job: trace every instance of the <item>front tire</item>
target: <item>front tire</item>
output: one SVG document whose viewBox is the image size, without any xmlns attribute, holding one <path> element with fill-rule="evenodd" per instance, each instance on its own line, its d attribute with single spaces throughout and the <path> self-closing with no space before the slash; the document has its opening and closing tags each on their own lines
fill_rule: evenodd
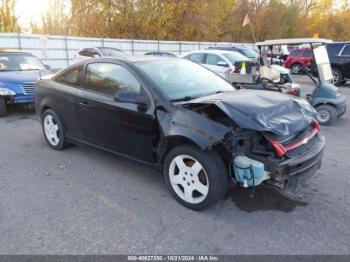
<svg viewBox="0 0 350 262">
<path fill-rule="evenodd" d="M 165 158 L 163 169 L 163 173 L 166 185 L 172 193 L 177 201 L 187 207 L 196 210 L 203 210 L 208 208 L 218 202 L 223 197 L 226 192 L 228 184 L 228 177 L 227 170 L 223 161 L 219 155 L 214 151 L 204 151 L 188 145 L 184 145 L 176 147 L 169 152 Z"/>
<path fill-rule="evenodd" d="M 5 98 L 1 97 L 0 98 L 0 117 L 3 117 L 7 115 L 7 110 Z"/>
<path fill-rule="evenodd" d="M 302 68 L 300 64 L 299 63 L 295 63 L 291 65 L 291 72 L 295 75 L 296 75 L 300 74 L 301 68 Z"/>
<path fill-rule="evenodd" d="M 331 125 L 337 118 L 337 112 L 335 108 L 333 106 L 329 105 L 321 105 L 316 108 L 317 114 L 317 118 L 318 122 L 322 125 Z"/>
<path fill-rule="evenodd" d="M 45 139 L 50 147 L 56 150 L 62 150 L 67 145 L 64 130 L 61 122 L 59 118 L 53 110 L 49 109 L 44 111 L 42 118 L 42 126 Z"/>
</svg>

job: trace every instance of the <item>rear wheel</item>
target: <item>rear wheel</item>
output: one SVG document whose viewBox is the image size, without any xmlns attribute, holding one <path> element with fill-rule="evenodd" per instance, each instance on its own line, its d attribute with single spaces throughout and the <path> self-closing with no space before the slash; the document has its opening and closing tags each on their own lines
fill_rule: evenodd
<svg viewBox="0 0 350 262">
<path fill-rule="evenodd" d="M 5 98 L 1 97 L 0 98 L 0 117 L 6 116 L 7 114 L 6 102 Z"/>
<path fill-rule="evenodd" d="M 217 153 L 213 151 L 203 151 L 192 146 L 184 145 L 175 148 L 169 152 L 164 161 L 163 172 L 165 181 L 170 191 L 171 191 L 178 202 L 187 207 L 196 210 L 202 210 L 208 208 L 218 202 L 225 194 L 228 184 L 227 170 L 223 161 Z"/>
<path fill-rule="evenodd" d="M 295 75 L 300 74 L 301 68 L 302 68 L 300 64 L 298 63 L 294 63 L 296 64 L 292 64 L 291 68 L 291 72 Z"/>
<path fill-rule="evenodd" d="M 321 105 L 316 108 L 317 112 L 317 118 L 318 122 L 322 125 L 331 125 L 337 118 L 337 114 L 336 110 L 333 106 L 329 105 Z"/>
<path fill-rule="evenodd" d="M 42 126 L 45 138 L 50 147 L 56 150 L 60 150 L 64 148 L 66 146 L 66 142 L 64 130 L 60 120 L 56 113 L 53 110 L 49 109 L 43 113 L 42 120 Z"/>
<path fill-rule="evenodd" d="M 336 68 L 334 68 L 332 69 L 333 77 L 333 83 L 334 85 L 338 85 L 342 84 L 343 80 L 342 74 L 340 70 Z"/>
</svg>

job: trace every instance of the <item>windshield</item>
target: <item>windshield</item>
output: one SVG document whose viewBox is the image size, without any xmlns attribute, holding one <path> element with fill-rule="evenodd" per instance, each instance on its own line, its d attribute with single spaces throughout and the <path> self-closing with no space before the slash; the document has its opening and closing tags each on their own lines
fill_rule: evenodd
<svg viewBox="0 0 350 262">
<path fill-rule="evenodd" d="M 249 49 L 242 49 L 242 53 L 243 52 L 245 56 L 250 57 L 248 58 L 258 59 L 259 56 L 257 52 L 253 50 Z"/>
<path fill-rule="evenodd" d="M 46 68 L 44 66 L 39 59 L 34 56 L 27 54 L 0 54 L 0 71 L 19 71 L 38 70 L 42 70 Z"/>
<path fill-rule="evenodd" d="M 149 76 L 160 90 L 168 97 L 170 101 L 175 101 L 188 100 L 217 93 L 235 90 L 232 85 L 217 75 L 202 66 L 187 60 L 176 60 L 168 59 L 170 60 L 154 61 L 148 61 L 137 64 L 139 68 Z"/>
<path fill-rule="evenodd" d="M 99 49 L 101 52 L 103 56 L 125 56 L 126 54 L 121 50 L 120 50 L 113 48 L 99 48 Z"/>
<path fill-rule="evenodd" d="M 227 58 L 232 64 L 235 64 L 236 61 L 248 61 L 249 59 L 245 56 L 242 54 L 236 52 L 233 52 L 229 53 L 224 53 L 223 56 Z"/>
</svg>

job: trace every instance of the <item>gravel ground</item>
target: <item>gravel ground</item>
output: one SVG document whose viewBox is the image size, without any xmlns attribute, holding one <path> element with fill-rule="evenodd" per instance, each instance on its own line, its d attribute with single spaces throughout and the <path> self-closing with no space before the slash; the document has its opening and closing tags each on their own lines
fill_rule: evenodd
<svg viewBox="0 0 350 262">
<path fill-rule="evenodd" d="M 176 202 L 167 191 L 158 171 L 91 148 L 75 146 L 61 152 L 52 151 L 45 143 L 39 122 L 34 114 L 18 111 L 0 120 L 0 254 L 209 254 L 350 254 L 350 171 L 350 136 L 350 113 L 348 112 L 333 127 L 323 127 L 322 132 L 327 141 L 322 167 L 311 181 L 307 190 L 307 203 L 294 202 L 264 188 L 257 189 L 255 197 L 251 199 L 247 190 L 241 188 L 229 190 L 226 198 L 213 208 L 203 212 L 195 212 L 183 207 Z M 303 77 L 297 77 L 298 81 L 309 88 L 309 84 Z M 341 90 L 350 97 L 350 84 Z"/>
</svg>

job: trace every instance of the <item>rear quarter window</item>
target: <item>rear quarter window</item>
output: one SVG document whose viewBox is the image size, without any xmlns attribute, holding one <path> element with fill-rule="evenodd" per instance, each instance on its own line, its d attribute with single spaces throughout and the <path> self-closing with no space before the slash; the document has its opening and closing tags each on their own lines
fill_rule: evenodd
<svg viewBox="0 0 350 262">
<path fill-rule="evenodd" d="M 328 55 L 331 56 L 335 56 L 339 54 L 344 45 L 345 44 L 328 44 L 326 48 L 327 48 Z"/>
<path fill-rule="evenodd" d="M 341 56 L 350 56 L 350 44 L 346 45 L 342 51 Z"/>
</svg>

